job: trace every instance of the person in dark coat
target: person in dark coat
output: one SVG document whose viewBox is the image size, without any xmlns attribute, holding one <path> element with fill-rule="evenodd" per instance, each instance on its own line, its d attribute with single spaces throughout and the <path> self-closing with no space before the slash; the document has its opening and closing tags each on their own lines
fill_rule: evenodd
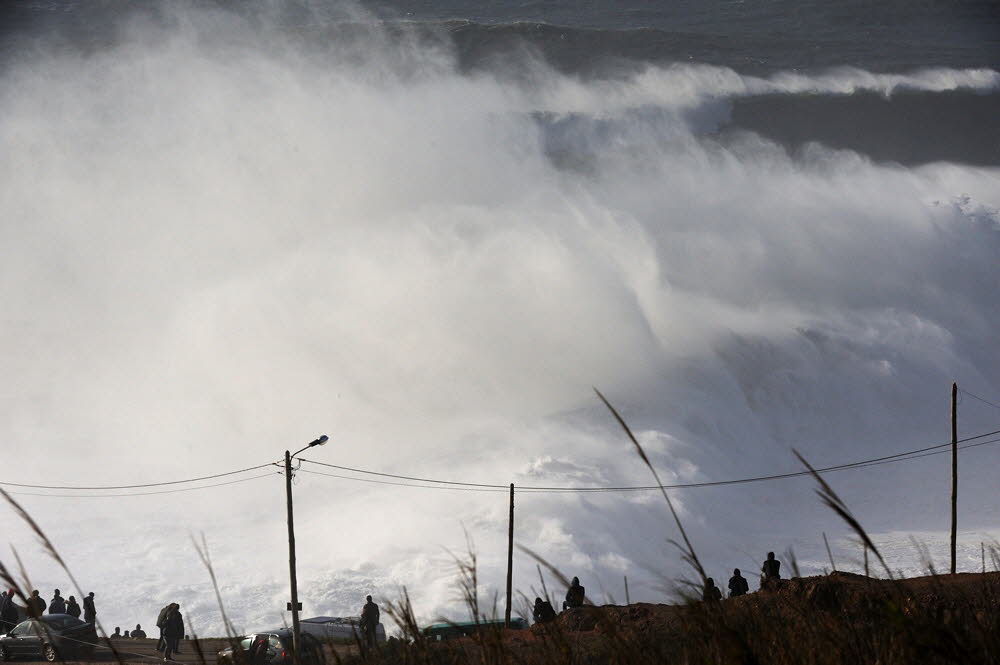
<svg viewBox="0 0 1000 665">
<path fill-rule="evenodd" d="M 6 598 L 0 606 L 0 620 L 3 628 L 2 632 L 5 633 L 18 624 L 20 616 L 19 617 L 18 607 L 15 603 L 15 591 L 11 589 L 6 593 Z"/>
<path fill-rule="evenodd" d="M 762 587 L 771 582 L 780 579 L 780 562 L 776 560 L 773 552 L 769 552 L 765 561 L 762 566 L 761 573 L 761 585 Z"/>
<path fill-rule="evenodd" d="M 563 605 L 563 609 L 583 607 L 585 599 L 585 588 L 581 586 L 578 577 L 574 577 L 570 586 L 567 591 Z"/>
<path fill-rule="evenodd" d="M 536 597 L 532 613 L 535 624 L 542 624 L 551 622 L 557 617 L 554 609 L 548 600 L 543 600 L 539 597 Z"/>
<path fill-rule="evenodd" d="M 113 638 L 119 638 L 123 636 L 121 633 L 120 627 L 116 626 L 114 629 L 114 631 L 110 637 Z"/>
<path fill-rule="evenodd" d="M 268 636 L 264 635 L 256 635 L 250 649 L 250 665 L 266 665 L 268 660 L 269 640 Z"/>
<path fill-rule="evenodd" d="M 55 589 L 53 598 L 50 602 L 48 608 L 48 614 L 66 614 L 66 608 L 65 601 L 61 595 L 59 589 Z"/>
<path fill-rule="evenodd" d="M 749 585 L 746 578 L 742 577 L 739 569 L 738 568 L 734 570 L 733 577 L 730 578 L 728 585 L 731 598 L 744 595 L 749 591 Z"/>
<path fill-rule="evenodd" d="M 131 631 L 130 636 L 133 639 L 145 639 L 147 636 L 145 632 L 141 629 L 141 625 L 137 623 L 135 630 Z"/>
<path fill-rule="evenodd" d="M 703 594 L 703 600 L 706 602 L 716 602 L 722 599 L 722 591 L 714 584 L 714 579 L 709 577 L 705 579 L 705 584 Z"/>
<path fill-rule="evenodd" d="M 83 603 L 84 617 L 84 621 L 88 623 L 95 623 L 96 619 L 96 609 L 94 599 L 94 592 L 90 592 L 84 599 Z"/>
<path fill-rule="evenodd" d="M 8 594 L 8 591 L 3 591 L 0 595 L 0 635 L 7 633 L 13 626 L 8 623 L 7 619 L 9 615 L 8 607 L 13 601 L 13 593 Z"/>
<path fill-rule="evenodd" d="M 184 636 L 184 628 L 182 616 L 178 604 L 174 603 L 170 606 L 166 619 L 163 632 L 165 642 L 164 655 L 164 661 L 170 660 L 174 653 L 178 651 L 180 639 Z"/>
<path fill-rule="evenodd" d="M 74 596 L 70 596 L 67 602 L 66 609 L 66 614 L 67 614 L 76 618 L 79 618 L 81 614 L 81 609 Z"/>
<path fill-rule="evenodd" d="M 43 598 L 40 597 L 38 590 L 34 590 L 27 602 L 27 615 L 32 618 L 39 618 L 44 614 L 47 606 Z"/>
<path fill-rule="evenodd" d="M 368 647 L 374 647 L 376 640 L 377 627 L 380 621 L 380 611 L 378 605 L 373 602 L 371 594 L 366 597 L 366 603 L 363 607 L 361 614 L 361 627 L 365 641 Z"/>
<path fill-rule="evenodd" d="M 166 619 L 172 604 L 168 604 L 160 610 L 155 624 L 159 631 L 159 637 L 156 648 L 157 651 L 162 651 L 165 646 L 165 641 L 163 635 L 163 631 L 166 621 Z"/>
</svg>

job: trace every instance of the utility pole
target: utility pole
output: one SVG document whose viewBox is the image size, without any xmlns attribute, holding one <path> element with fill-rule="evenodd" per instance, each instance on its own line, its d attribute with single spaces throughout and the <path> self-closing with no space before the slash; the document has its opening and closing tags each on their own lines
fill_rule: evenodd
<svg viewBox="0 0 1000 665">
<path fill-rule="evenodd" d="M 511 482 L 510 487 L 509 516 L 508 551 L 506 589 L 505 627 L 510 629 L 510 624 L 512 604 L 512 572 L 513 550 L 514 526 L 514 494 L 515 486 Z"/>
<path fill-rule="evenodd" d="M 627 576 L 624 576 L 624 586 L 625 592 L 626 606 L 629 606 L 631 604 L 630 601 L 628 583 Z"/>
<path fill-rule="evenodd" d="M 300 453 L 311 448 L 324 445 L 328 440 L 328 435 L 322 435 L 292 455 L 287 449 L 285 455 L 285 467 L 289 556 L 289 566 L 291 597 L 291 602 L 288 603 L 287 608 L 292 614 L 292 659 L 293 665 L 300 665 L 300 650 L 301 638 L 299 616 L 301 606 L 298 600 L 294 527 L 292 489 L 292 459 Z"/>
<path fill-rule="evenodd" d="M 957 447 L 958 438 L 957 433 L 957 383 L 953 383 L 952 387 L 951 404 L 952 459 L 951 509 L 950 569 L 950 574 L 956 574 L 957 511 L 958 472 L 957 467 L 958 462 Z"/>
<path fill-rule="evenodd" d="M 300 626 L 299 619 L 299 609 L 297 587 L 296 561 L 292 491 L 292 477 L 291 454 L 287 449 L 285 455 L 285 466 L 287 509 L 287 516 L 289 551 L 289 564 L 291 595 L 291 600 L 289 607 L 292 613 L 293 640 L 292 649 L 292 655 L 293 665 L 299 665 Z"/>
</svg>

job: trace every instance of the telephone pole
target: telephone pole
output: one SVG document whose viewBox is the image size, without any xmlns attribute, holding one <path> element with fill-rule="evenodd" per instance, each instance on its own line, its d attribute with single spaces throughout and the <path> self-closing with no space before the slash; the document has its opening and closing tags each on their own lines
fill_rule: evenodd
<svg viewBox="0 0 1000 665">
<path fill-rule="evenodd" d="M 956 574 L 957 511 L 958 465 L 957 408 L 957 383 L 953 383 L 951 395 L 951 422 L 952 444 L 952 473 L 951 496 L 951 529 L 950 552 L 950 574 Z"/>
<path fill-rule="evenodd" d="M 301 638 L 299 616 L 300 605 L 298 600 L 294 525 L 292 489 L 292 478 L 293 472 L 291 462 L 294 457 L 305 450 L 325 443 L 328 439 L 327 435 L 322 435 L 292 455 L 287 449 L 285 453 L 285 467 L 288 535 L 289 551 L 289 565 L 291 600 L 286 607 L 292 612 L 292 659 L 293 665 L 300 665 L 300 650 Z"/>
<path fill-rule="evenodd" d="M 508 550 L 506 589 L 505 627 L 510 629 L 510 624 L 512 604 L 512 571 L 513 549 L 514 525 L 514 491 L 515 487 L 513 483 L 510 486 L 509 517 Z"/>
</svg>

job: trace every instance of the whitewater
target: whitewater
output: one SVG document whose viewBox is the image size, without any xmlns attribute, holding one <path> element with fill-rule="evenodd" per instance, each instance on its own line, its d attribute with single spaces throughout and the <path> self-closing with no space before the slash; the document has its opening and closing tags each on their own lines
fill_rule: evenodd
<svg viewBox="0 0 1000 665">
<path fill-rule="evenodd" d="M 998 64 L 970 57 L 894 69 L 834 58 L 816 69 L 785 66 L 790 56 L 770 54 L 768 67 L 670 57 L 635 59 L 591 71 L 583 57 L 570 66 L 504 26 L 453 24 L 454 11 L 390 21 L 373 9 L 336 4 L 336 13 L 232 13 L 203 2 L 32 32 L 74 3 L 35 3 L 2 40 L 0 75 L 0 364 L 2 482 L 69 486 L 150 484 L 267 463 L 325 433 L 332 439 L 309 459 L 396 474 L 485 484 L 610 486 L 649 485 L 653 480 L 591 388 L 600 388 L 633 427 L 665 483 L 691 483 L 798 471 L 792 448 L 820 467 L 948 442 L 950 382 L 1000 405 L 997 294 L 1000 290 L 1000 163 L 989 118 L 1000 94 Z M 87 592 L 95 591 L 104 627 L 150 622 L 166 602 L 179 602 L 194 634 L 220 635 L 223 623 L 193 540 L 206 540 L 230 619 L 242 630 L 268 629 L 288 620 L 284 479 L 272 466 L 237 484 L 167 495 L 5 487 L 44 527 Z M 503 588 L 506 562 L 507 494 L 383 485 L 315 474 L 356 475 L 304 463 L 294 482 L 301 596 L 306 616 L 357 614 L 368 592 L 384 605 L 407 590 L 421 619 L 462 618 L 454 559 L 474 543 L 486 600 Z M 518 494 L 515 539 L 586 585 L 593 597 L 622 600 L 626 574 L 632 599 L 665 602 L 686 570 L 670 540 L 678 536 L 658 493 Z M 841 522 L 818 503 L 809 478 L 672 492 L 708 574 L 758 570 L 766 551 L 793 551 L 805 574 L 828 566 L 821 534 L 828 534 L 840 567 L 860 570 L 861 551 Z M 940 570 L 946 563 L 950 471 L 946 454 L 829 475 L 828 479 L 884 548 L 891 566 L 911 575 L 923 569 L 922 542 Z M 994 444 L 961 452 L 960 570 L 979 570 L 981 542 L 996 542 Z M 885 114 L 887 128 L 928 107 L 943 111 L 903 140 L 924 146 L 918 158 L 853 120 L 846 143 L 790 133 L 799 103 L 809 103 L 829 128 L 864 104 Z M 2 509 L 0 531 L 18 551 L 34 589 L 76 592 L 12 510 Z M 1000 409 L 966 396 L 959 405 L 961 437 L 1000 429 Z M 533 559 L 515 555 L 514 586 L 531 598 L 541 588 Z M 586 24 L 563 32 L 618 45 L 623 25 L 597 37 Z M 499 31 L 504 43 L 486 54 L 483 40 Z"/>
</svg>

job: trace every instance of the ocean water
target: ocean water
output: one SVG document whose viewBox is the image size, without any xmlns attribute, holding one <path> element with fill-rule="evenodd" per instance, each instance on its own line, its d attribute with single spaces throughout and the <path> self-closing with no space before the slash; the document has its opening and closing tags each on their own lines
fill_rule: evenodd
<svg viewBox="0 0 1000 665">
<path fill-rule="evenodd" d="M 619 486 L 652 480 L 590 388 L 600 387 L 634 427 L 665 482 L 703 482 L 799 470 L 792 448 L 820 466 L 877 457 L 948 441 L 951 381 L 968 391 L 959 405 L 961 437 L 1000 429 L 1000 309 L 1000 28 L 995 2 L 419 3 L 155 2 L 14 0 L 0 10 L 0 390 L 5 482 L 62 486 L 155 483 L 266 463 L 326 432 L 332 442 L 310 455 L 317 461 L 404 475 L 493 484 Z M 97 590 L 105 625 L 146 623 L 164 603 L 180 599 L 197 634 L 220 634 L 222 622 L 192 540 L 204 533 L 232 620 L 249 631 L 285 622 L 284 478 L 271 472 L 239 484 L 166 495 L 18 487 L 14 496 L 38 518 L 87 590 Z M 307 614 L 356 614 L 367 592 L 384 604 L 408 589 L 421 619 L 461 618 L 452 554 L 474 542 L 486 599 L 504 585 L 507 495 L 381 485 L 314 474 L 306 463 L 295 484 L 301 590 Z M 669 542 L 676 534 L 655 494 L 523 494 L 517 497 L 517 539 L 602 597 L 617 596 L 627 574 L 633 598 L 663 602 L 670 581 L 687 573 Z M 735 566 L 755 571 L 764 552 L 794 548 L 807 573 L 824 567 L 823 532 L 849 560 L 851 534 L 819 505 L 807 478 L 674 492 L 694 544 L 716 578 Z M 827 478 L 885 546 L 893 569 L 921 571 L 921 553 L 906 534 L 927 542 L 939 569 L 950 488 L 947 455 L 836 473 Z M 979 543 L 996 537 L 994 444 L 961 452 L 962 569 L 974 570 Z M 4 511 L 0 528 L 21 554 L 36 589 L 70 586 L 22 523 Z M 532 559 L 516 556 L 515 586 L 529 596 L 540 586 Z"/>
</svg>

